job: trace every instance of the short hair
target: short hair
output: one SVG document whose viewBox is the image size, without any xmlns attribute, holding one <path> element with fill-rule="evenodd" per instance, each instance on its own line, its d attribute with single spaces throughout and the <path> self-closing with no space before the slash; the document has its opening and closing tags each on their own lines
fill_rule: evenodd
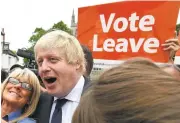
<svg viewBox="0 0 180 123">
<path fill-rule="evenodd" d="M 81 44 L 83 51 L 85 55 L 86 63 L 86 72 L 85 72 L 87 76 L 90 76 L 93 66 L 93 62 L 94 64 L 93 59 L 92 53 L 89 48 L 84 45 Z"/>
<path fill-rule="evenodd" d="M 47 33 L 40 38 L 35 45 L 34 49 L 35 53 L 35 59 L 37 59 L 37 51 L 39 48 L 46 49 L 58 49 L 60 54 L 61 53 L 62 53 L 67 61 L 68 64 L 79 64 L 80 66 L 80 72 L 82 72 L 82 74 L 85 70 L 85 62 L 84 53 L 80 44 L 78 40 L 73 36 L 61 30 L 56 30 Z"/>
<path fill-rule="evenodd" d="M 180 96 L 180 82 L 175 79 L 162 70 L 155 64 L 151 61 L 146 59 L 140 58 L 133 58 L 128 60 L 120 65 L 104 72 L 97 81 L 92 83 L 92 85 L 82 98 L 74 114 L 73 118 L 72 123 L 141 123 L 139 122 L 148 123 L 152 122 L 155 123 L 169 123 L 173 121 L 173 123 L 180 123 L 180 106 L 179 102 Z"/>
<path fill-rule="evenodd" d="M 3 99 L 3 93 L 5 88 L 8 83 L 8 79 L 11 77 L 17 78 L 18 79 L 23 78 L 27 79 L 28 83 L 32 85 L 33 89 L 30 100 L 30 103 L 29 103 L 24 111 L 21 116 L 16 119 L 10 122 L 16 122 L 29 116 L 34 112 L 38 103 L 40 95 L 40 86 L 39 81 L 35 74 L 30 70 L 27 68 L 23 68 L 25 69 L 16 69 L 10 73 L 8 77 L 6 78 L 2 84 L 1 89 L 2 89 L 1 94 L 1 102 Z"/>
</svg>

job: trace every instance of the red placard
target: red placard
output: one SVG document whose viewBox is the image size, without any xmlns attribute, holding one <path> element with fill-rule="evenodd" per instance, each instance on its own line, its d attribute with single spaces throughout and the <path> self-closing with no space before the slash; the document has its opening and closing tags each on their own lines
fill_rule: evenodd
<svg viewBox="0 0 180 123">
<path fill-rule="evenodd" d="M 167 62 L 169 58 L 169 53 L 164 51 L 162 45 L 166 39 L 173 38 L 180 5 L 180 1 L 122 1 L 124 2 L 119 2 L 86 7 L 80 8 L 78 10 L 78 38 L 81 43 L 87 46 L 91 49 L 93 53 L 93 57 L 96 59 L 115 60 L 123 60 L 131 57 L 135 57 L 140 56 L 149 58 L 157 62 Z"/>
</svg>

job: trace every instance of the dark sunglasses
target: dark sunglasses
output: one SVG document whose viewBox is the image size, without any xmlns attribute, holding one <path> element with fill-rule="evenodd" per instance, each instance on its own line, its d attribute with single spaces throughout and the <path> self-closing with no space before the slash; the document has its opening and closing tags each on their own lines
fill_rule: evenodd
<svg viewBox="0 0 180 123">
<path fill-rule="evenodd" d="M 24 89 L 31 91 L 32 91 L 32 86 L 29 84 L 25 82 L 21 82 L 18 80 L 12 77 L 11 76 L 8 80 L 9 83 L 16 85 L 20 83 L 21 83 L 21 87 Z"/>
</svg>

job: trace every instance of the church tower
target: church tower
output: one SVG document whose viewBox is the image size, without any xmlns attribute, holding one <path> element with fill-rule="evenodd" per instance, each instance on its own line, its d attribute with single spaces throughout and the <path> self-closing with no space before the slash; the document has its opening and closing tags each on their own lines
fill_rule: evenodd
<svg viewBox="0 0 180 123">
<path fill-rule="evenodd" d="M 73 11 L 71 18 L 71 26 L 72 34 L 76 37 L 77 36 L 76 32 L 77 28 L 77 23 L 76 25 L 75 19 L 74 8 Z"/>
</svg>

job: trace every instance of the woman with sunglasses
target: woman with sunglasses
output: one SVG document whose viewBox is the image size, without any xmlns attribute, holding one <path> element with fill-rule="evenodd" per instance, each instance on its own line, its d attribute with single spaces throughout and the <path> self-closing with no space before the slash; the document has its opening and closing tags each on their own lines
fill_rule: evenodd
<svg viewBox="0 0 180 123">
<path fill-rule="evenodd" d="M 36 123 L 36 120 L 32 119 L 33 118 L 28 118 L 34 111 L 35 110 L 39 99 L 40 93 L 40 86 L 39 81 L 35 74 L 30 70 L 26 68 L 22 69 L 16 69 L 10 73 L 1 86 L 1 118 L 2 118 L 1 122 L 4 123 L 8 122 L 13 123 L 17 122 L 18 123 Z"/>
</svg>

